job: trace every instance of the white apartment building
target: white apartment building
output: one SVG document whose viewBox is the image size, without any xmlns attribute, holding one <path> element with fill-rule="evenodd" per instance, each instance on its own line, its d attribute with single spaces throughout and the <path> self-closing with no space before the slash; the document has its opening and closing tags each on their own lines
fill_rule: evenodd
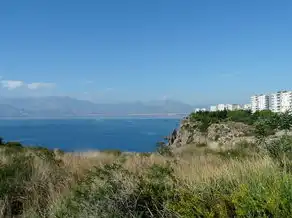
<svg viewBox="0 0 292 218">
<path fill-rule="evenodd" d="M 210 111 L 213 112 L 217 111 L 217 106 L 212 105 L 211 107 L 210 105 Z"/>
<path fill-rule="evenodd" d="M 280 111 L 280 112 L 284 112 L 288 111 L 292 109 L 292 91 L 284 91 L 286 92 L 282 92 L 281 96 Z"/>
<path fill-rule="evenodd" d="M 243 107 L 244 110 L 251 110 L 251 104 L 244 104 Z"/>
<path fill-rule="evenodd" d="M 292 110 L 292 91 L 278 91 L 280 92 L 273 93 L 269 95 L 256 95 L 251 97 L 251 106 L 252 112 L 269 109 L 270 110 L 277 113 L 280 112 L 285 112 L 289 110 Z"/>
<path fill-rule="evenodd" d="M 269 99 L 270 103 L 270 110 L 277 113 L 278 112 L 280 112 L 281 106 L 281 93 L 283 92 L 279 91 L 281 92 L 273 93 L 271 94 Z"/>
<path fill-rule="evenodd" d="M 243 107 L 239 104 L 217 104 L 219 105 L 214 106 L 216 105 L 210 106 L 210 111 L 212 112 L 217 111 L 230 110 L 228 111 L 241 110 L 242 108 Z"/>
<path fill-rule="evenodd" d="M 198 112 L 202 112 L 206 111 L 206 108 L 196 108 L 195 110 L 196 114 Z"/>
<path fill-rule="evenodd" d="M 242 108 L 242 106 L 238 104 L 233 104 L 232 106 L 232 110 L 241 110 Z"/>
<path fill-rule="evenodd" d="M 233 105 L 231 104 L 226 104 L 225 107 L 226 110 L 232 111 L 233 109 Z"/>
<path fill-rule="evenodd" d="M 220 111 L 224 111 L 226 108 L 225 104 L 218 104 L 217 106 L 217 110 Z"/>
<path fill-rule="evenodd" d="M 251 97 L 251 106 L 252 112 L 254 112 L 264 110 L 269 110 L 269 103 L 270 99 L 269 95 L 265 95 L 261 94 L 263 95 L 256 95 Z"/>
<path fill-rule="evenodd" d="M 251 109 L 253 113 L 257 111 L 258 111 L 258 97 L 259 96 L 255 95 L 251 97 Z"/>
<path fill-rule="evenodd" d="M 258 97 L 258 106 L 259 110 L 269 110 L 269 96 L 267 95 L 261 95 L 259 96 Z"/>
</svg>

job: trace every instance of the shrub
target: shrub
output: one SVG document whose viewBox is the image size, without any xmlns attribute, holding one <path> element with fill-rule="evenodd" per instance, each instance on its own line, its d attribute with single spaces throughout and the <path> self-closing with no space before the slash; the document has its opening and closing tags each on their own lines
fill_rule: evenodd
<svg viewBox="0 0 292 218">
<path fill-rule="evenodd" d="M 157 149 L 156 149 L 159 154 L 163 156 L 173 156 L 173 153 L 171 147 L 169 146 L 164 142 L 158 142 L 157 145 Z"/>
<path fill-rule="evenodd" d="M 286 136 L 284 136 L 279 139 L 275 140 L 274 140 L 266 145 L 266 148 L 269 156 L 273 158 L 282 168 L 285 168 L 290 171 L 292 170 L 292 137 Z"/>
<path fill-rule="evenodd" d="M 172 178 L 173 172 L 172 168 L 155 165 L 149 168 L 145 175 L 138 175 L 125 169 L 119 164 L 114 163 L 114 164 L 104 166 L 96 169 L 88 174 L 88 175 L 76 188 L 70 197 L 63 202 L 59 210 L 56 211 L 55 216 L 58 217 L 160 217 L 165 216 L 169 217 L 165 205 L 169 198 L 173 198 L 173 186 L 169 182 Z"/>
<path fill-rule="evenodd" d="M 19 143 L 8 142 L 2 145 L 2 154 L 5 155 L 4 161 L 0 160 L 0 201 L 5 202 L 2 211 L 2 215 L 5 217 L 13 217 L 17 216 L 26 217 L 41 217 L 49 211 L 50 203 L 50 198 L 54 191 L 58 192 L 62 188 L 64 180 L 68 173 L 64 169 L 60 167 L 61 160 L 55 160 L 52 152 L 47 149 L 41 148 L 24 147 Z"/>
<path fill-rule="evenodd" d="M 287 131 L 286 132 L 286 133 L 291 129 L 292 125 L 292 115 L 290 111 L 287 111 L 287 112 L 280 114 L 279 119 L 279 129 Z"/>
<path fill-rule="evenodd" d="M 292 185 L 292 179 L 290 175 L 289 176 L 281 175 L 283 174 L 273 175 L 276 177 L 268 177 L 268 174 L 264 175 L 260 182 L 256 183 L 256 177 L 248 183 L 239 185 L 233 192 L 231 195 L 231 201 L 234 205 L 235 209 L 235 213 L 239 216 L 244 217 L 290 217 L 292 208 L 290 203 L 292 199 L 291 191 Z"/>
<path fill-rule="evenodd" d="M 1 136 L 0 138 L 0 145 L 3 145 L 4 144 L 4 140 Z"/>
<path fill-rule="evenodd" d="M 0 147 L 1 148 L 3 149 L 5 155 L 9 155 L 8 156 L 19 153 L 20 152 L 24 152 L 25 150 L 25 148 L 20 144 L 22 143 L 16 142 L 6 142 L 8 143 L 1 144 Z"/>
<path fill-rule="evenodd" d="M 33 160 L 31 156 L 17 155 L 19 156 L 14 156 L 9 164 L 2 164 L 0 171 L 0 199 L 6 202 L 4 215 L 8 216 L 12 216 L 21 215 L 23 211 L 25 203 L 23 197 L 25 197 L 27 193 L 26 194 L 25 184 L 29 181 L 31 177 L 33 172 L 32 165 Z"/>
<path fill-rule="evenodd" d="M 228 111 L 228 112 L 227 116 L 230 121 L 239 122 L 241 122 L 249 125 L 253 124 L 253 120 L 251 114 L 251 112 L 249 111 L 241 110 L 238 110 L 234 111 Z"/>
<path fill-rule="evenodd" d="M 289 174 L 271 172 L 267 169 L 267 171 L 259 172 L 258 173 L 250 172 L 239 181 L 235 179 L 217 178 L 209 183 L 198 187 L 180 186 L 176 200 L 168 202 L 168 209 L 179 217 L 241 217 L 290 217 L 292 209 L 291 201 L 292 199 L 292 176 Z"/>
<path fill-rule="evenodd" d="M 272 129 L 268 122 L 266 122 L 268 121 L 263 119 L 261 120 L 260 120 L 255 123 L 255 127 L 254 132 L 255 136 L 260 140 L 264 140 L 267 136 L 275 134 L 275 133 L 274 129 Z"/>
<path fill-rule="evenodd" d="M 200 124 L 199 126 L 199 130 L 201 133 L 205 133 L 205 135 L 208 131 L 209 126 L 213 123 L 212 122 L 210 119 L 206 118 L 202 119 Z"/>
</svg>

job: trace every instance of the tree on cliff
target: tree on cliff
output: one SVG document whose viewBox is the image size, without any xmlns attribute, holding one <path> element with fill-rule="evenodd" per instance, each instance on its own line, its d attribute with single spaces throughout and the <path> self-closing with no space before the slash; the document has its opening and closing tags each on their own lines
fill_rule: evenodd
<svg viewBox="0 0 292 218">
<path fill-rule="evenodd" d="M 286 111 L 288 112 L 282 113 L 279 117 L 279 129 L 281 130 L 285 130 L 285 134 L 287 135 L 287 132 L 291 129 L 292 125 L 292 116 L 291 111 Z"/>
</svg>

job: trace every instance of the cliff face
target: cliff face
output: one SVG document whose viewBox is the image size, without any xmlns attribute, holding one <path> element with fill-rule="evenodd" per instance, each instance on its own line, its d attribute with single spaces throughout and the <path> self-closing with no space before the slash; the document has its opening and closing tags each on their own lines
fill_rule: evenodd
<svg viewBox="0 0 292 218">
<path fill-rule="evenodd" d="M 212 124 L 205 130 L 200 129 L 201 122 L 195 121 L 191 121 L 189 117 L 186 117 L 181 123 L 178 129 L 173 132 L 170 136 L 168 141 L 168 145 L 174 148 L 177 148 L 189 144 L 205 144 L 213 148 L 224 146 L 232 146 L 237 143 L 241 141 L 253 141 L 256 139 L 252 135 L 253 127 L 242 123 L 236 122 L 228 122 L 216 123 Z"/>
</svg>

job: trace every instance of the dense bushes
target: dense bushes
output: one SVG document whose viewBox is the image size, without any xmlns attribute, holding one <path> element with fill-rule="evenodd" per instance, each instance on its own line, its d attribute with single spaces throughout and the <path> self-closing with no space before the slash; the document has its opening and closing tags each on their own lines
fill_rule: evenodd
<svg viewBox="0 0 292 218">
<path fill-rule="evenodd" d="M 12 217 L 19 215 L 26 216 L 32 216 L 41 217 L 42 215 L 47 213 L 48 208 L 50 205 L 50 191 L 56 191 L 60 190 L 63 183 L 64 176 L 68 173 L 60 167 L 60 160 L 56 159 L 54 152 L 44 148 L 36 147 L 32 148 L 24 147 L 19 143 L 15 142 L 9 142 L 1 144 L 0 152 L 3 158 L 0 161 L 0 202 L 3 202 L 1 216 Z M 25 215 L 29 213 L 31 215 Z"/>
<path fill-rule="evenodd" d="M 274 113 L 268 110 L 260 111 L 254 112 L 256 113 L 251 113 L 251 111 L 239 110 L 234 111 L 218 111 L 214 112 L 204 111 L 197 112 L 190 115 L 190 120 L 195 122 L 199 122 L 201 124 L 197 127 L 202 133 L 206 133 L 208 130 L 208 128 L 211 124 L 229 121 L 237 122 L 241 122 L 249 125 L 253 125 L 255 130 L 254 134 L 258 137 L 265 137 L 269 135 L 273 135 L 277 130 L 283 130 L 288 131 L 292 126 L 292 114 L 289 112 L 282 113 L 280 114 Z"/>
<path fill-rule="evenodd" d="M 161 154 L 159 155 L 168 156 L 173 156 L 172 150 L 170 146 L 166 143 L 162 141 L 163 142 L 158 142 L 156 145 L 156 149 L 157 153 Z"/>
<path fill-rule="evenodd" d="M 81 161 L 85 161 L 87 170 L 75 180 L 71 171 L 64 167 L 66 154 L 59 153 L 40 147 L 25 147 L 15 143 L 2 143 L 0 150 L 1 155 L 0 164 L 0 207 L 5 208 L 0 216 L 41 217 L 133 217 L 181 217 L 185 218 L 200 217 L 290 217 L 292 210 L 292 138 L 285 134 L 281 138 L 271 141 L 265 141 L 264 146 L 260 147 L 247 141 L 240 142 L 236 147 L 226 150 L 210 151 L 205 144 L 196 149 L 203 151 L 200 155 L 180 156 L 166 150 L 160 150 L 160 154 L 122 155 L 118 151 L 100 152 L 100 154 L 115 157 L 111 163 L 102 165 L 92 164 L 84 157 L 77 159 L 76 169 L 80 167 Z M 162 142 L 159 146 L 163 149 L 169 148 Z M 99 158 L 94 155 L 93 160 Z"/>
<path fill-rule="evenodd" d="M 242 122 L 246 124 L 251 125 L 253 124 L 260 119 L 274 119 L 278 115 L 268 110 L 260 111 L 254 112 L 256 113 L 251 113 L 251 111 L 242 110 L 230 111 L 225 110 L 223 111 L 218 111 L 214 112 L 204 111 L 197 112 L 190 115 L 191 120 L 204 122 L 207 120 L 211 123 L 216 123 L 224 121 L 227 121 Z"/>
<path fill-rule="evenodd" d="M 56 217 L 137 217 L 171 217 L 169 212 L 166 207 L 165 203 L 169 200 L 174 198 L 173 170 L 169 167 L 164 166 L 154 165 L 145 172 L 145 175 L 138 175 L 123 168 L 121 164 L 106 165 L 88 173 L 88 176 L 78 185 L 69 198 L 64 201 L 60 209 L 55 214 Z"/>
<path fill-rule="evenodd" d="M 290 136 L 284 136 L 280 138 L 272 141 L 266 144 L 266 148 L 268 155 L 272 158 L 278 163 L 280 167 L 287 171 L 292 172 L 292 137 Z"/>
<path fill-rule="evenodd" d="M 246 168 L 243 173 L 239 170 L 237 175 L 222 175 L 206 182 L 201 181 L 190 184 L 177 177 L 174 170 L 175 164 L 173 163 L 165 166 L 155 164 L 143 171 L 143 175 L 134 173 L 125 169 L 121 164 L 113 164 L 98 168 L 94 171 L 89 173 L 87 178 L 79 184 L 73 192 L 71 196 L 64 200 L 60 209 L 56 211 L 55 216 L 60 217 L 170 217 L 243 217 L 290 217 L 292 210 L 291 199 L 292 201 L 292 175 L 280 170 L 276 170 L 271 164 L 254 170 L 252 166 Z"/>
</svg>

